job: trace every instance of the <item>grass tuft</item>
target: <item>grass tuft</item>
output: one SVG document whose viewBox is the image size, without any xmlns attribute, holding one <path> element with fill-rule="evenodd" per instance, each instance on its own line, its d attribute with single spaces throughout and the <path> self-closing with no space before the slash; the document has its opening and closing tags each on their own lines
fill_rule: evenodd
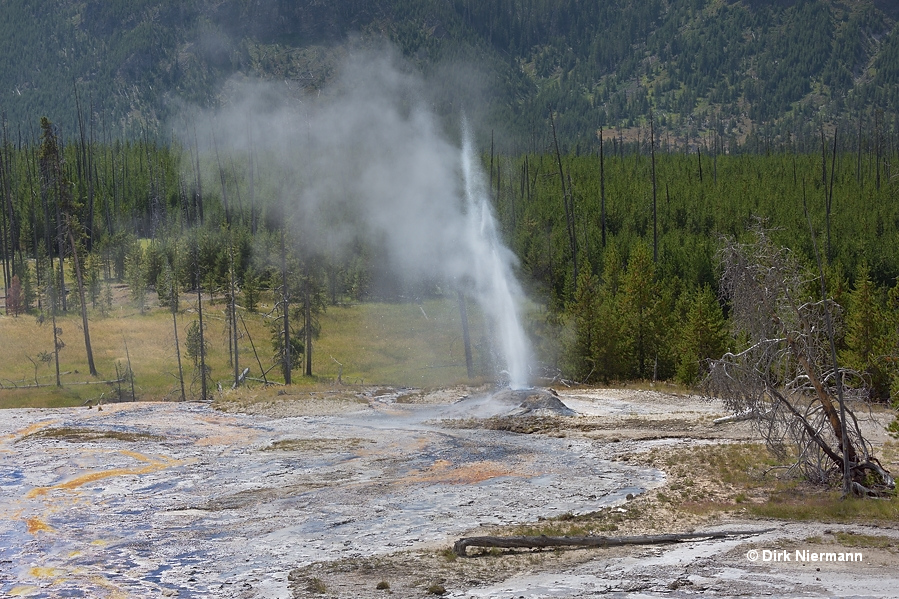
<svg viewBox="0 0 899 599">
<path fill-rule="evenodd" d="M 327 593 L 328 589 L 324 582 L 319 578 L 317 577 L 313 577 L 308 580 L 307 590 L 312 593 L 319 594 L 323 594 Z"/>
<path fill-rule="evenodd" d="M 47 439 L 53 439 L 76 443 L 97 442 L 105 440 L 112 440 L 128 442 L 154 441 L 162 441 L 164 437 L 147 433 L 71 427 L 53 427 L 41 429 L 17 440 L 19 442 L 36 438 Z"/>
<path fill-rule="evenodd" d="M 823 491 L 807 487 L 802 493 L 780 494 L 773 494 L 766 503 L 748 506 L 749 513 L 761 517 L 778 519 L 835 522 L 888 522 L 892 523 L 899 522 L 899 503 L 895 496 L 883 499 L 842 498 L 838 491 L 827 490 Z"/>
</svg>

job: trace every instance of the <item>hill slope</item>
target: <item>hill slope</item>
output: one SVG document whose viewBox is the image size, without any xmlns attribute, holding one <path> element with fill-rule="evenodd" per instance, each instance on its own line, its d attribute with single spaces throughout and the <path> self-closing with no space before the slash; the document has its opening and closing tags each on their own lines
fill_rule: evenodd
<svg viewBox="0 0 899 599">
<path fill-rule="evenodd" d="M 522 142 L 544 132 L 549 111 L 557 112 L 559 132 L 566 144 L 594 144 L 597 127 L 643 127 L 652 108 L 659 126 L 677 139 L 691 139 L 715 129 L 722 139 L 736 144 L 751 130 L 812 141 L 820 122 L 849 124 L 899 106 L 899 7 L 886 0 L 833 1 L 829 0 L 621 0 L 600 3 L 571 0 L 345 0 L 340 2 L 261 0 L 198 0 L 186 3 L 169 0 L 55 0 L 39 3 L 9 0 L 0 4 L 0 107 L 12 127 L 34 128 L 41 114 L 72 128 L 76 125 L 76 87 L 84 114 L 92 111 L 105 128 L 134 134 L 165 122 L 182 102 L 212 104 L 226 100 L 225 80 L 235 75 L 281 79 L 298 88 L 315 89 L 325 84 L 348 49 L 389 40 L 425 74 L 455 72 L 445 93 L 479 93 L 491 124 L 512 133 Z M 453 66 L 478 64 L 477 75 Z M 450 97 L 440 109 L 451 111 L 457 102 Z"/>
</svg>

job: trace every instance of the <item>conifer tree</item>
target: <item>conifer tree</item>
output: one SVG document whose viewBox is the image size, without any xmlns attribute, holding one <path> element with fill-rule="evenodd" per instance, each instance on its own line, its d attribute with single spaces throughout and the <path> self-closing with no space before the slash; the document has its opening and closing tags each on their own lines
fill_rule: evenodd
<svg viewBox="0 0 899 599">
<path fill-rule="evenodd" d="M 621 300 L 621 311 L 623 320 L 629 375 L 638 378 L 651 378 L 654 372 L 660 349 L 660 340 L 658 336 L 658 309 L 660 288 L 656 279 L 655 268 L 651 252 L 646 244 L 641 241 L 633 246 L 623 281 L 623 292 Z"/>
<path fill-rule="evenodd" d="M 134 304 L 142 314 L 146 309 L 147 270 L 147 266 L 143 250 L 136 241 L 131 247 L 127 254 L 125 262 L 125 274 L 128 285 L 130 289 L 131 299 Z"/>
<path fill-rule="evenodd" d="M 623 334 L 623 320 L 621 316 L 620 301 L 621 296 L 620 291 L 623 275 L 622 257 L 615 243 L 610 243 L 603 255 L 603 270 L 597 300 L 596 331 L 593 356 L 597 371 L 597 378 L 606 382 L 623 379 L 627 376 L 625 351 L 626 346 Z"/>
<path fill-rule="evenodd" d="M 703 364 L 706 360 L 720 358 L 727 349 L 727 333 L 726 324 L 721 307 L 710 287 L 706 284 L 691 293 L 686 319 L 681 329 L 679 343 L 679 352 L 676 377 L 679 381 L 686 384 L 695 383 L 702 373 Z"/>
<path fill-rule="evenodd" d="M 896 283 L 888 292 L 887 297 L 886 324 L 886 332 L 887 354 L 886 358 L 887 368 L 890 379 L 890 396 L 895 408 L 899 399 L 899 277 Z"/>
<path fill-rule="evenodd" d="M 889 377 L 885 367 L 885 358 L 888 353 L 888 344 L 885 307 L 876 287 L 870 277 L 868 266 L 862 262 L 858 269 L 854 290 L 849 295 L 849 307 L 846 319 L 846 331 L 845 342 L 847 347 L 843 354 L 843 361 L 847 367 L 866 374 L 870 379 L 870 393 L 874 398 L 885 399 L 889 397 Z"/>
<path fill-rule="evenodd" d="M 596 277 L 593 273 L 589 261 L 585 261 L 581 266 L 579 277 L 573 299 L 570 303 L 567 311 L 571 322 L 572 332 L 572 338 L 566 352 L 567 361 L 573 375 L 578 381 L 587 382 L 591 380 L 596 372 L 595 350 L 598 343 L 598 282 Z"/>
</svg>

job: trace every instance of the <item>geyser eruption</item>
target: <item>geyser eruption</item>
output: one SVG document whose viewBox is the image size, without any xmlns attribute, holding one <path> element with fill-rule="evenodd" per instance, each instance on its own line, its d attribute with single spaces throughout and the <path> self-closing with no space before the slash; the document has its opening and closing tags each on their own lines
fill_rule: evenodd
<svg viewBox="0 0 899 599">
<path fill-rule="evenodd" d="M 213 113 L 187 112 L 178 129 L 186 134 L 184 144 L 206 153 L 203 189 L 215 189 L 225 177 L 217 165 L 235 164 L 224 153 L 257 157 L 256 196 L 272 210 L 267 217 L 288 228 L 304 253 L 326 257 L 354 254 L 360 246 L 376 255 L 378 272 L 390 272 L 393 281 L 436 283 L 453 293 L 458 285 L 482 310 L 499 358 L 513 389 L 528 385 L 529 344 L 521 324 L 518 300 L 523 294 L 513 275 L 514 255 L 501 241 L 484 177 L 467 125 L 463 125 L 462 147 L 450 141 L 430 106 L 429 85 L 389 51 L 352 55 L 341 67 L 334 83 L 314 95 L 306 95 L 281 84 L 235 80 L 225 86 L 230 91 L 224 107 Z M 195 163 L 184 165 L 187 181 L 194 177 Z"/>
<path fill-rule="evenodd" d="M 529 344 L 522 326 L 516 296 L 520 296 L 520 290 L 512 273 L 513 255 L 500 239 L 496 220 L 491 209 L 482 171 L 479 166 L 468 126 L 464 121 L 461 155 L 466 217 L 465 242 L 473 257 L 470 275 L 474 282 L 477 301 L 489 320 L 494 326 L 509 378 L 510 388 L 518 390 L 528 386 L 528 370 Z"/>
</svg>

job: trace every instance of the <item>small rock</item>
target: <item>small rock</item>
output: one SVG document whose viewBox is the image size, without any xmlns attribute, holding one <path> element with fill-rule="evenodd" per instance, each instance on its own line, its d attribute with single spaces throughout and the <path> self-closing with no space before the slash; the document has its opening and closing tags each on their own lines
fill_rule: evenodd
<svg viewBox="0 0 899 599">
<path fill-rule="evenodd" d="M 668 589 L 672 590 L 676 590 L 679 588 L 692 585 L 692 583 L 689 579 L 685 578 L 680 578 L 673 581 L 668 585 Z"/>
<path fill-rule="evenodd" d="M 632 493 L 628 493 L 626 496 L 626 500 L 632 500 L 634 499 L 634 495 Z"/>
</svg>

